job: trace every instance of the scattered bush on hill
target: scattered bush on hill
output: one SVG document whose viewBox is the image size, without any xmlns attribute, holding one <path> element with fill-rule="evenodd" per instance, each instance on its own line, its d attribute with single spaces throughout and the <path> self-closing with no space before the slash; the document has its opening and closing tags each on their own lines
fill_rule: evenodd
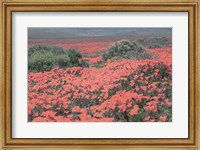
<svg viewBox="0 0 200 150">
<path fill-rule="evenodd" d="M 156 38 L 148 38 L 148 39 L 146 38 L 137 40 L 137 42 L 145 47 L 150 48 L 160 48 L 164 46 L 171 46 L 171 39 L 166 37 L 158 37 Z"/>
<path fill-rule="evenodd" d="M 150 53 L 147 52 L 146 49 L 145 49 L 136 42 L 134 41 L 126 40 L 123 40 L 119 41 L 114 44 L 105 51 L 102 54 L 104 60 L 106 60 L 110 59 L 114 57 L 124 58 L 131 59 L 151 59 L 151 57 Z"/>
</svg>

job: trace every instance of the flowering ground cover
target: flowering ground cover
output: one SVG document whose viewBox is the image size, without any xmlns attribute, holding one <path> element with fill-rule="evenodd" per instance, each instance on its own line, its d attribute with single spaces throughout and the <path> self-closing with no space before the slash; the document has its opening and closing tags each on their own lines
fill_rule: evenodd
<svg viewBox="0 0 200 150">
<path fill-rule="evenodd" d="M 28 29 L 28 121 L 31 122 L 172 122 L 172 28 L 122 28 L 116 27 L 114 28 L 98 27 L 66 28 L 32 27 Z"/>
<path fill-rule="evenodd" d="M 104 59 L 100 55 L 96 58 L 84 57 L 80 59 L 88 60 L 92 67 L 86 67 L 76 66 L 64 68 L 56 67 L 49 71 L 35 72 L 29 72 L 28 77 L 28 117 L 30 122 L 168 122 L 172 121 L 172 55 L 171 48 L 167 47 L 161 47 L 163 48 L 146 49 L 152 55 L 152 59 L 128 59 L 124 58 L 116 59 L 109 59 L 103 62 L 99 68 L 94 66 Z"/>
</svg>

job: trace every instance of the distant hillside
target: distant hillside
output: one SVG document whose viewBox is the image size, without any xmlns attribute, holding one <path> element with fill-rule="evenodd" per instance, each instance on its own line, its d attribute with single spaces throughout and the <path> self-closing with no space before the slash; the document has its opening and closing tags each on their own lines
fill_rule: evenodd
<svg viewBox="0 0 200 150">
<path fill-rule="evenodd" d="M 122 36 L 141 37 L 157 37 L 166 36 L 171 37 L 172 35 L 172 29 L 170 28 L 28 28 L 28 36 L 29 40 L 32 39 L 54 39 L 73 38 L 79 38 L 98 37 L 113 37 Z"/>
</svg>

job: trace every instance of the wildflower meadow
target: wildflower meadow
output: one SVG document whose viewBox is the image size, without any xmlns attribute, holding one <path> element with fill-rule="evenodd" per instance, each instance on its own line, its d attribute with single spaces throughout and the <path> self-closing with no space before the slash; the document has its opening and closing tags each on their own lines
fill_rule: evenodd
<svg viewBox="0 0 200 150">
<path fill-rule="evenodd" d="M 118 39 L 106 38 L 102 37 L 103 40 L 93 39 L 86 37 L 81 39 L 74 40 L 70 43 L 61 42 L 53 43 L 49 42 L 39 43 L 36 42 L 28 48 L 28 118 L 29 122 L 172 122 L 172 53 L 171 40 L 170 36 L 140 37 L 138 33 L 137 38 L 133 38 L 127 35 L 127 39 L 124 35 Z M 86 40 L 90 39 L 90 42 L 80 42 Z"/>
</svg>

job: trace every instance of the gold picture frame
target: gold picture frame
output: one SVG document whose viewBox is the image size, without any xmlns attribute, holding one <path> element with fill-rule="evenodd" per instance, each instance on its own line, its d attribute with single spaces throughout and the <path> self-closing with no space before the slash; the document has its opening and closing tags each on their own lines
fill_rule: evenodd
<svg viewBox="0 0 200 150">
<path fill-rule="evenodd" d="M 0 139 L 1 144 L 0 149 L 10 150 L 29 149 L 83 149 L 92 149 L 96 148 L 101 149 L 140 149 L 144 150 L 163 149 L 171 149 L 178 150 L 176 149 L 195 150 L 200 149 L 200 118 L 199 93 L 199 82 L 200 56 L 199 58 L 200 49 L 199 45 L 200 41 L 200 26 L 199 22 L 200 16 L 200 0 L 141 0 L 142 1 L 134 0 L 110 0 L 108 1 L 104 0 L 100 1 L 84 0 L 30 0 L 1 0 L 0 5 L 1 10 L 0 17 L 1 17 L 0 28 L 1 33 L 0 40 L 0 52 L 1 80 L 0 109 L 1 111 L 0 116 L 1 120 L 0 129 L 1 134 Z M 189 107 L 189 138 L 185 139 L 118 139 L 46 139 L 15 139 L 11 137 L 12 127 L 12 114 L 11 116 L 12 100 L 11 71 L 12 65 L 11 61 L 12 55 L 12 45 L 11 41 L 12 33 L 12 12 L 27 12 L 25 11 L 36 12 L 45 12 L 52 11 L 50 12 L 75 11 L 85 11 L 89 12 L 96 11 L 131 11 L 142 12 L 146 11 L 155 12 L 176 12 L 183 11 L 189 13 Z"/>
</svg>

